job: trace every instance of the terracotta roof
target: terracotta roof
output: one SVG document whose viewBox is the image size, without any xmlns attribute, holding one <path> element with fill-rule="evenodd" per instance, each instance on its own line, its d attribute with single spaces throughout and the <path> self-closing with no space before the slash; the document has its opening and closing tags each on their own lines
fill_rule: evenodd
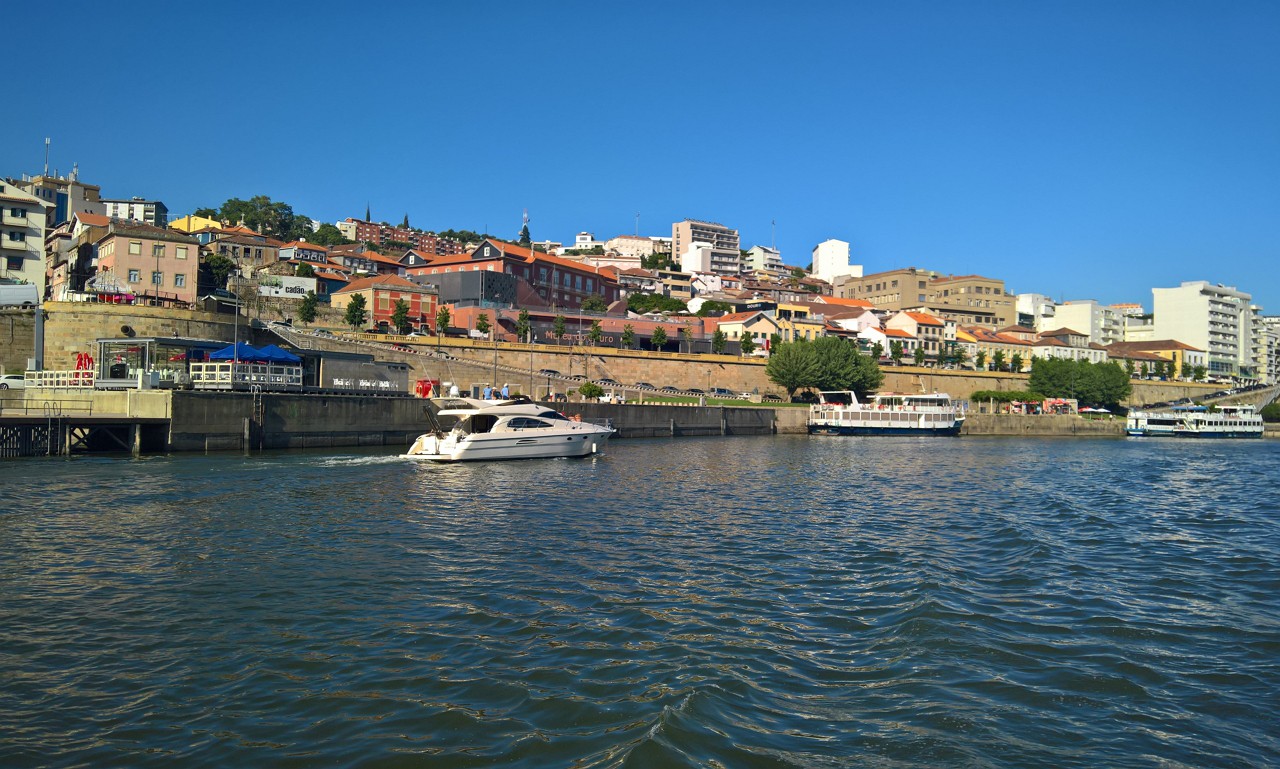
<svg viewBox="0 0 1280 769">
<path fill-rule="evenodd" d="M 919 324 L 935 326 L 946 326 L 945 322 L 929 314 L 908 311 L 905 313 Z"/>
<path fill-rule="evenodd" d="M 244 226 L 237 225 L 224 228 L 225 231 L 248 235 L 261 236 L 262 234 Z"/>
<path fill-rule="evenodd" d="M 898 337 L 910 339 L 914 339 L 916 337 L 905 330 L 893 328 L 886 328 L 882 330 L 886 337 Z"/>
<path fill-rule="evenodd" d="M 348 293 L 361 290 L 382 288 L 400 290 L 408 290 L 420 293 L 430 293 L 429 289 L 421 284 L 417 283 L 396 275 L 377 275 L 353 280 L 347 286 L 333 293 Z"/>
<path fill-rule="evenodd" d="M 328 248 L 320 244 L 303 241 L 294 241 L 286 244 L 281 248 L 298 248 L 326 253 L 328 252 Z"/>
<path fill-rule="evenodd" d="M 763 313 L 759 310 L 725 314 L 716 318 L 719 324 L 742 322 Z"/>
<path fill-rule="evenodd" d="M 821 303 L 837 305 L 848 307 L 870 308 L 874 306 L 871 302 L 861 299 L 824 296 L 819 299 Z"/>
<path fill-rule="evenodd" d="M 1108 351 L 1115 350 L 1122 353 L 1158 350 L 1186 350 L 1198 352 L 1203 352 L 1203 350 L 1176 340 L 1156 340 L 1143 342 L 1117 342 L 1107 347 Z"/>
<path fill-rule="evenodd" d="M 1034 329 L 1018 325 L 1013 325 L 1000 329 L 999 328 L 999 333 L 1021 333 L 1034 334 L 1036 333 Z"/>
<path fill-rule="evenodd" d="M 955 276 L 936 277 L 932 279 L 931 283 L 939 283 L 966 280 L 981 280 L 995 282 L 1003 282 L 998 280 L 974 274 L 969 275 Z"/>
<path fill-rule="evenodd" d="M 1066 327 L 1055 329 L 1055 330 L 1040 332 L 1039 337 L 1053 337 L 1069 335 L 1083 336 L 1087 336 L 1089 335 L 1071 329 Z"/>
<path fill-rule="evenodd" d="M 106 216 L 84 212 L 77 212 L 75 215 L 79 221 L 88 226 L 106 226 L 110 224 L 110 218 Z"/>
</svg>

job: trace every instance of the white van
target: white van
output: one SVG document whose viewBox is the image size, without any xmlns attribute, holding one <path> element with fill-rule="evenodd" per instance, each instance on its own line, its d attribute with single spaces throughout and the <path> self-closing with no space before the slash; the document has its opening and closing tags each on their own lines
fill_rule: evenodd
<svg viewBox="0 0 1280 769">
<path fill-rule="evenodd" d="M 0 284 L 0 306 L 10 306 L 33 307 L 39 303 L 40 299 L 37 287 L 33 284 Z"/>
</svg>

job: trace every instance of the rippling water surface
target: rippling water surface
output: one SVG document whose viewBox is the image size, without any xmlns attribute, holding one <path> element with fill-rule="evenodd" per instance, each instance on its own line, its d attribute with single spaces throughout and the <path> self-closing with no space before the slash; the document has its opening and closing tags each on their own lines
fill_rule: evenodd
<svg viewBox="0 0 1280 769">
<path fill-rule="evenodd" d="M 8 461 L 0 465 L 0 762 L 1 766 L 708 767 L 1252 767 L 1280 765 L 1280 442 L 814 439 L 800 437 L 616 441 L 598 458 L 452 466 L 417 465 L 377 453 Z"/>
</svg>

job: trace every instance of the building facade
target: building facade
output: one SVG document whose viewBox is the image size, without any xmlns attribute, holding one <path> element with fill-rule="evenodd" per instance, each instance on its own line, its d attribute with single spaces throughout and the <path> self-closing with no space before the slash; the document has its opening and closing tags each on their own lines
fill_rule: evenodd
<svg viewBox="0 0 1280 769">
<path fill-rule="evenodd" d="M 48 213 L 47 226 L 51 228 L 68 221 L 77 213 L 104 214 L 104 208 L 100 199 L 100 186 L 81 183 L 78 179 L 78 171 L 74 171 L 67 177 L 40 175 L 33 177 L 24 176 L 19 180 L 10 180 L 6 183 L 38 198 L 50 206 Z"/>
<path fill-rule="evenodd" d="M 779 250 L 758 245 L 752 247 L 742 259 L 743 269 L 749 271 L 762 272 L 777 276 L 783 275 L 787 271 L 784 265 Z"/>
<path fill-rule="evenodd" d="M 1053 327 L 1067 327 L 1087 333 L 1091 343 L 1109 345 L 1124 339 L 1124 317 L 1113 307 L 1103 305 L 1095 300 L 1071 300 L 1056 305 Z M 1036 330 L 1047 330 L 1046 326 L 1038 326 Z"/>
<path fill-rule="evenodd" d="M 741 257 L 739 235 L 738 231 L 717 223 L 686 219 L 672 224 L 672 254 L 678 257 L 682 255 L 695 243 L 707 243 L 710 247 L 707 271 L 722 274 L 737 274 L 740 270 Z"/>
<path fill-rule="evenodd" d="M 100 285 L 158 301 L 193 303 L 196 298 L 200 245 L 196 239 L 176 231 L 135 222 L 114 220 L 106 233 L 95 245 L 97 254 L 97 271 Z"/>
<path fill-rule="evenodd" d="M 434 234 L 411 228 L 396 227 L 383 223 L 377 223 L 349 218 L 335 224 L 344 238 L 361 243 L 371 243 L 378 247 L 397 248 L 407 248 L 429 255 L 450 256 L 465 253 L 465 245 L 457 241 L 439 237 Z"/>
<path fill-rule="evenodd" d="M 863 269 L 861 265 L 850 265 L 850 243 L 835 239 L 829 239 L 819 244 L 813 249 L 811 274 L 833 285 L 837 284 L 837 280 L 846 276 L 854 279 L 862 277 Z"/>
<path fill-rule="evenodd" d="M 22 190 L 7 182 L 0 182 L 0 277 L 8 281 L 33 284 L 37 287 L 39 296 L 44 299 L 46 286 L 45 253 L 45 241 L 48 212 L 53 206 L 42 198 Z"/>
<path fill-rule="evenodd" d="M 1233 288 L 1201 281 L 1188 281 L 1175 288 L 1153 288 L 1154 338 L 1176 340 L 1205 351 L 1210 376 L 1252 376 L 1255 365 L 1251 348 L 1251 295 Z"/>
<path fill-rule="evenodd" d="M 109 218 L 136 221 L 157 227 L 168 227 L 168 210 L 163 202 L 156 200 L 145 200 L 139 197 L 134 197 L 127 200 L 121 199 L 103 199 L 104 212 Z"/>
</svg>

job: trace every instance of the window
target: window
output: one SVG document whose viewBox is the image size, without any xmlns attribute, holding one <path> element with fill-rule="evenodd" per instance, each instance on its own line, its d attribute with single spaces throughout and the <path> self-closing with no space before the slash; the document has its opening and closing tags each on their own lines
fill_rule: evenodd
<svg viewBox="0 0 1280 769">
<path fill-rule="evenodd" d="M 10 209 L 10 215 L 14 218 L 26 219 L 26 213 L 25 209 L 14 207 Z"/>
<path fill-rule="evenodd" d="M 175 288 L 184 288 L 186 284 L 186 275 L 182 273 L 176 273 L 174 276 L 174 284 Z"/>
<path fill-rule="evenodd" d="M 6 269 L 13 271 L 21 271 L 23 259 L 19 257 L 6 257 Z"/>
<path fill-rule="evenodd" d="M 162 272 L 158 271 L 154 271 L 152 274 L 152 284 L 158 286 L 162 285 L 162 280 L 163 276 Z"/>
<path fill-rule="evenodd" d="M 188 248 L 185 246 L 177 246 L 175 249 L 175 255 L 177 259 L 187 259 L 188 253 Z"/>
<path fill-rule="evenodd" d="M 132 255 L 139 255 L 143 252 L 141 251 L 142 245 L 140 241 L 129 241 L 129 249 L 128 253 Z"/>
<path fill-rule="evenodd" d="M 165 252 L 165 248 L 163 244 L 153 244 L 152 253 L 152 257 L 163 257 Z"/>
<path fill-rule="evenodd" d="M 17 231 L 10 231 L 8 234 L 8 240 L 15 242 L 24 242 L 26 238 L 25 233 Z"/>
<path fill-rule="evenodd" d="M 140 271 L 136 269 L 130 269 L 128 272 L 128 282 L 132 283 L 136 283 L 140 281 Z"/>
</svg>

